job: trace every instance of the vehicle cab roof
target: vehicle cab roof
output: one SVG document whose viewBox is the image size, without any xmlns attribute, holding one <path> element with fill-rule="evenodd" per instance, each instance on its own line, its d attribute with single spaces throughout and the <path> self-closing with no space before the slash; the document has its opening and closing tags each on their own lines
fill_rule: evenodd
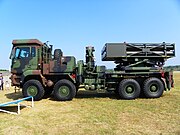
<svg viewBox="0 0 180 135">
<path fill-rule="evenodd" d="M 34 44 L 41 46 L 45 45 L 40 41 L 37 39 L 16 39 L 12 41 L 12 44 L 15 45 L 36 45 Z"/>
</svg>

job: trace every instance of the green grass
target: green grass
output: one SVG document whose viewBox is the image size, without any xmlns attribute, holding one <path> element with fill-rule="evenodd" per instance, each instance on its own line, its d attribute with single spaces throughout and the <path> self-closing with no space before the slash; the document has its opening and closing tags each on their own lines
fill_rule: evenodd
<svg viewBox="0 0 180 135">
<path fill-rule="evenodd" d="M 12 115 L 4 113 L 0 113 L 0 134 L 25 134 L 29 135 L 34 134 L 81 134 L 88 134 L 92 135 L 97 134 L 136 134 L 151 134 L 156 135 L 163 134 L 161 135 L 172 134 L 180 135 L 180 73 L 175 73 L 175 88 L 168 92 L 164 92 L 163 97 L 156 99 L 145 99 L 141 98 L 134 100 L 117 100 L 113 94 L 99 94 L 90 92 L 80 91 L 75 99 L 71 101 L 67 102 L 60 102 L 54 101 L 52 97 L 35 102 L 35 107 L 31 109 L 27 108 L 22 108 L 20 115 Z M 22 97 L 21 92 L 16 93 L 15 94 L 13 90 L 9 91 L 0 92 L 1 102 L 10 101 Z M 10 107 L 9 110 L 14 110 L 16 107 Z"/>
</svg>

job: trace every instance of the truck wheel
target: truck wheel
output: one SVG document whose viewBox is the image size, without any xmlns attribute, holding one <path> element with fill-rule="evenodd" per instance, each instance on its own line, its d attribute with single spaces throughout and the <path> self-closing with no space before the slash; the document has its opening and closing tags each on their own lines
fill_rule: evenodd
<svg viewBox="0 0 180 135">
<path fill-rule="evenodd" d="M 64 79 L 59 81 L 55 84 L 54 89 L 54 96 L 57 100 L 62 101 L 66 101 L 71 100 L 75 97 L 76 93 L 76 88 L 74 84 L 68 80 L 66 80 Z"/>
<path fill-rule="evenodd" d="M 164 88 L 163 84 L 160 79 L 153 77 L 151 78 L 149 78 L 144 81 L 144 85 L 143 89 L 144 95 L 148 98 L 158 98 L 163 94 Z"/>
<path fill-rule="evenodd" d="M 118 91 L 120 98 L 127 99 L 134 99 L 138 97 L 139 97 L 140 93 L 140 86 L 138 82 L 136 80 L 132 79 L 125 79 L 121 81 L 118 88 Z"/>
<path fill-rule="evenodd" d="M 41 100 L 44 95 L 45 92 L 43 87 L 41 83 L 37 80 L 30 80 L 26 82 L 23 86 L 22 92 L 24 97 L 31 96 L 35 97 L 34 98 L 34 100 Z"/>
</svg>

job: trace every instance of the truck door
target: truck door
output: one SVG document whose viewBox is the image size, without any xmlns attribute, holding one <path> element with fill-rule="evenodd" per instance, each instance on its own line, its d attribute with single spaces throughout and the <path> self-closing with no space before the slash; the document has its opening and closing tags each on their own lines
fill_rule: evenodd
<svg viewBox="0 0 180 135">
<path fill-rule="evenodd" d="M 37 69 L 38 66 L 37 61 L 36 52 L 36 48 L 34 47 L 26 47 L 22 46 L 20 47 L 14 47 L 13 50 L 14 54 L 11 54 L 12 63 L 11 67 L 11 71 L 17 74 L 21 74 L 27 70 L 32 70 Z"/>
</svg>

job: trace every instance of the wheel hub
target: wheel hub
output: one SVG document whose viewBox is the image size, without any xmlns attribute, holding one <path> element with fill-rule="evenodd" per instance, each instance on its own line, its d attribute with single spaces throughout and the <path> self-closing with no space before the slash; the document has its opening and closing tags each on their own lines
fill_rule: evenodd
<svg viewBox="0 0 180 135">
<path fill-rule="evenodd" d="M 157 90 L 157 86 L 153 85 L 150 87 L 150 91 L 152 92 L 156 92 Z"/>
<path fill-rule="evenodd" d="M 135 91 L 134 90 L 132 86 L 128 86 L 126 89 L 126 93 L 131 94 Z"/>
<path fill-rule="evenodd" d="M 61 86 L 59 89 L 59 91 L 60 95 L 64 97 L 68 96 L 70 92 L 68 87 L 66 86 Z"/>
<path fill-rule="evenodd" d="M 37 87 L 33 86 L 29 86 L 27 90 L 29 95 L 34 96 L 36 96 L 38 92 L 38 91 Z"/>
</svg>

